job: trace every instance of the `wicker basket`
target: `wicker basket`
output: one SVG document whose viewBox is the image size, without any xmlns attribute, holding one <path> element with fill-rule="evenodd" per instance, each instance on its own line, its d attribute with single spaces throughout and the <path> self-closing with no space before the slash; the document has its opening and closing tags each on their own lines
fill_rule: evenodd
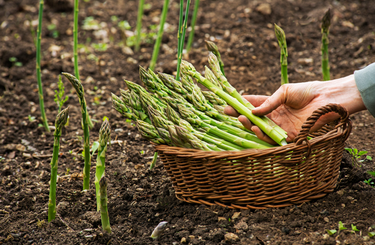
<svg viewBox="0 0 375 245">
<path fill-rule="evenodd" d="M 295 142 L 284 146 L 261 150 L 252 149 L 239 151 L 210 152 L 163 145 L 157 145 L 156 149 L 173 184 L 177 199 L 191 203 L 210 205 L 218 205 L 234 209 L 261 209 L 282 207 L 305 202 L 322 197 L 334 190 L 338 178 L 340 165 L 345 141 L 351 132 L 351 123 L 348 118 L 349 114 L 344 108 L 336 104 L 329 104 L 318 109 L 306 120 L 299 135 L 295 138 Z M 327 125 L 310 135 L 309 130 L 321 116 L 334 111 L 340 115 L 340 119 L 333 124 Z M 307 141 L 307 136 L 313 137 Z"/>
</svg>

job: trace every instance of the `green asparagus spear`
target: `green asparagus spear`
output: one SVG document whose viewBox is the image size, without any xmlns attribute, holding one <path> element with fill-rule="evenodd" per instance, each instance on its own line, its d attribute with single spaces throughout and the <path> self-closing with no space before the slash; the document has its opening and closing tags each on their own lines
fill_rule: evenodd
<svg viewBox="0 0 375 245">
<path fill-rule="evenodd" d="M 99 182 L 102 177 L 104 177 L 105 171 L 105 162 L 107 147 L 107 143 L 110 142 L 110 132 L 111 132 L 109 123 L 107 119 L 105 119 L 103 123 L 99 132 L 99 145 L 97 159 L 96 164 L 95 185 L 96 190 L 97 208 L 98 213 L 100 210 L 101 202 L 100 191 L 100 187 Z"/>
<path fill-rule="evenodd" d="M 54 140 L 53 155 L 51 162 L 51 172 L 50 187 L 48 207 L 48 222 L 49 222 L 55 219 L 56 211 L 56 188 L 57 176 L 58 162 L 58 158 L 60 146 L 60 139 L 62 128 L 66 123 L 68 118 L 69 111 L 69 107 L 60 112 L 57 116 L 56 118 L 55 125 Z"/>
<path fill-rule="evenodd" d="M 330 80 L 330 75 L 329 58 L 328 47 L 329 41 L 328 37 L 330 24 L 331 20 L 331 13 L 329 8 L 328 10 L 325 14 L 322 20 L 322 25 L 321 29 L 322 37 L 322 44 L 321 49 L 322 65 L 321 63 L 322 68 L 323 80 L 326 81 Z"/>
<path fill-rule="evenodd" d="M 219 53 L 217 45 L 213 42 L 205 40 L 206 46 L 208 50 L 209 51 L 213 53 L 217 58 L 219 62 L 220 68 L 221 71 L 224 76 L 225 76 L 224 68 L 224 64 L 221 58 L 220 51 Z"/>
<path fill-rule="evenodd" d="M 288 54 L 287 49 L 287 44 L 285 34 L 282 28 L 281 28 L 276 24 L 274 24 L 276 38 L 277 38 L 279 46 L 280 46 L 280 54 L 281 74 L 281 84 L 285 84 L 289 83 L 288 78 L 288 70 L 287 65 L 288 67 L 287 58 Z"/>
<path fill-rule="evenodd" d="M 75 89 L 76 90 L 81 107 L 82 119 L 82 126 L 84 133 L 84 160 L 83 183 L 83 190 L 88 190 L 90 187 L 90 178 L 91 158 L 90 151 L 89 130 L 88 119 L 89 117 L 87 111 L 86 103 L 84 95 L 84 91 L 83 87 L 81 83 L 77 78 L 72 75 L 68 73 L 62 73 L 70 82 Z"/>
<path fill-rule="evenodd" d="M 105 176 L 104 176 L 100 179 L 99 183 L 100 189 L 100 211 L 101 215 L 102 229 L 107 232 L 110 233 L 111 233 L 111 229 L 109 219 L 108 209 L 107 202 L 108 204 L 107 189 L 107 180 Z"/>
</svg>

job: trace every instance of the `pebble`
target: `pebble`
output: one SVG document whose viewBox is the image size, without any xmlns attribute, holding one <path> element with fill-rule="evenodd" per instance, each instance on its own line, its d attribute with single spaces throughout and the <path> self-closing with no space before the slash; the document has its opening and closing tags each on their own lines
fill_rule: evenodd
<svg viewBox="0 0 375 245">
<path fill-rule="evenodd" d="M 256 6 L 256 11 L 257 11 L 264 15 L 270 15 L 272 11 L 271 9 L 271 5 L 267 3 L 261 3 L 257 8 Z"/>
<path fill-rule="evenodd" d="M 224 237 L 225 238 L 225 242 L 226 241 L 234 242 L 239 240 L 239 238 L 236 234 L 232 233 L 226 233 Z"/>
</svg>

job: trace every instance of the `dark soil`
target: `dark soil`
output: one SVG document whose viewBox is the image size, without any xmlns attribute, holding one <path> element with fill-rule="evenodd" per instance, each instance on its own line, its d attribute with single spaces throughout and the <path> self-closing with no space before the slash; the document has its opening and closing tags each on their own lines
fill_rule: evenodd
<svg viewBox="0 0 375 245">
<path fill-rule="evenodd" d="M 361 167 L 353 166 L 349 155 L 345 152 L 336 190 L 323 198 L 300 205 L 277 209 L 257 210 L 233 210 L 216 206 L 210 207 L 182 202 L 174 197 L 174 189 L 160 160 L 154 170 L 148 170 L 154 150 L 153 146 L 138 134 L 136 129 L 111 107 L 111 93 L 120 94 L 119 89 L 125 87 L 124 79 L 138 82 L 138 65 L 149 66 L 154 42 L 143 42 L 140 52 L 134 52 L 120 44 L 123 37 L 110 16 L 129 21 L 131 32 L 135 30 L 138 1 L 80 1 L 80 14 L 79 43 L 87 46 L 80 48 L 79 59 L 81 79 L 85 89 L 89 113 L 96 122 L 91 132 L 91 142 L 98 140 L 98 133 L 103 117 L 108 117 L 111 125 L 113 142 L 107 153 L 107 168 L 110 220 L 113 234 L 106 234 L 101 228 L 100 215 L 96 212 L 95 193 L 93 187 L 96 155 L 92 158 L 91 187 L 89 191 L 82 192 L 82 136 L 80 107 L 75 91 L 67 80 L 63 80 L 69 100 L 63 107 L 70 106 L 70 125 L 63 130 L 59 161 L 57 194 L 58 214 L 55 221 L 47 223 L 47 208 L 53 140 L 53 131 L 47 134 L 41 126 L 35 69 L 35 48 L 29 20 L 35 30 L 38 13 L 37 1 L 25 0 L 0 0 L 0 179 L 0 244 L 304 244 L 375 244 L 375 238 L 368 238 L 368 231 L 375 231 L 375 189 L 363 181 L 372 177 L 366 171 L 375 169 L 372 159 L 362 162 Z M 216 42 L 222 54 L 228 79 L 238 90 L 248 94 L 271 94 L 280 86 L 279 50 L 273 31 L 273 23 L 279 24 L 285 31 L 288 42 L 290 83 L 321 80 L 320 63 L 320 20 L 327 9 L 331 8 L 333 16 L 330 32 L 330 52 L 331 72 L 333 79 L 345 76 L 375 61 L 375 6 L 372 0 L 354 1 L 345 0 L 323 1 L 281 0 L 251 1 L 241 0 L 215 1 L 201 0 L 193 49 L 185 57 L 202 72 L 207 62 L 207 52 L 203 41 L 207 38 Z M 54 91 L 57 87 L 58 75 L 62 72 L 73 73 L 72 50 L 73 11 L 70 0 L 46 0 L 43 22 L 42 49 L 42 77 L 47 117 L 52 127 L 58 109 L 54 101 Z M 165 32 L 156 70 L 173 74 L 176 66 L 176 26 L 178 22 L 178 1 L 171 1 Z M 369 151 L 368 155 L 375 157 L 374 138 L 375 120 L 367 111 L 351 116 L 353 131 L 347 142 L 348 147 Z M 163 1 L 152 1 L 143 18 L 144 32 L 150 32 L 149 26 L 158 23 Z M 102 35 L 94 30 L 82 30 L 83 19 L 92 15 L 101 25 Z M 152 230 L 160 221 L 169 221 L 163 236 L 156 240 L 150 238 Z M 337 229 L 340 220 L 348 229 L 329 236 L 325 230 Z M 91 43 L 107 43 L 107 51 L 95 51 Z M 266 13 L 256 8 L 268 2 L 272 13 Z M 55 23 L 58 38 L 48 27 Z M 10 61 L 10 57 L 16 57 L 21 67 Z M 361 231 L 351 232 L 352 223 Z"/>
</svg>

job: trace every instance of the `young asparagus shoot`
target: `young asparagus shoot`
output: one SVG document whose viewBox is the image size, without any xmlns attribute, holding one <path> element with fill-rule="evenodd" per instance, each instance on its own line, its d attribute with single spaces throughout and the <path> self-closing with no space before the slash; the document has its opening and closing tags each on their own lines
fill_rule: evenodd
<svg viewBox="0 0 375 245">
<path fill-rule="evenodd" d="M 74 17 L 73 36 L 74 41 L 73 45 L 74 61 L 74 72 L 77 79 L 80 80 L 78 64 L 78 22 L 79 4 L 79 0 L 74 0 Z"/>
<path fill-rule="evenodd" d="M 187 27 L 187 22 L 190 4 L 191 2 L 191 0 L 187 0 L 187 3 L 185 11 L 185 17 L 182 25 L 181 26 L 181 21 L 183 17 L 182 15 L 183 1 L 184 0 L 180 0 L 180 20 L 178 34 L 178 41 L 177 60 L 177 71 L 176 80 L 179 81 L 180 81 L 180 66 L 182 58 L 184 42 L 185 40 L 185 35 Z"/>
<path fill-rule="evenodd" d="M 166 226 L 168 222 L 164 221 L 162 223 L 161 221 L 153 231 L 151 235 L 151 238 L 156 239 L 160 237 L 162 235 L 166 228 Z"/>
<path fill-rule="evenodd" d="M 151 164 L 150 163 L 150 168 L 148 169 L 152 170 L 156 165 L 158 154 L 159 153 L 155 151 L 154 154 Z"/>
<path fill-rule="evenodd" d="M 36 57 L 36 68 L 37 80 L 38 88 L 39 104 L 41 113 L 41 117 L 42 123 L 44 127 L 47 132 L 50 132 L 50 130 L 47 119 L 44 106 L 44 100 L 42 83 L 41 78 L 41 41 L 42 25 L 42 21 L 44 4 L 44 0 L 40 0 L 39 3 L 39 15 L 37 33 Z"/>
<path fill-rule="evenodd" d="M 62 128 L 66 123 L 68 118 L 69 112 L 69 107 L 60 112 L 57 116 L 56 119 L 55 124 L 54 141 L 53 154 L 51 162 L 51 172 L 50 187 L 48 207 L 48 222 L 49 222 L 55 219 L 56 211 L 56 188 L 57 176 L 58 162 L 58 158 L 60 146 L 60 139 Z"/>
<path fill-rule="evenodd" d="M 200 83 L 224 100 L 241 114 L 245 116 L 252 122 L 256 125 L 266 134 L 275 141 L 278 145 L 287 145 L 286 140 L 287 136 L 286 133 L 282 133 L 283 130 L 277 129 L 279 127 L 273 123 L 273 124 L 268 121 L 264 120 L 260 117 L 253 115 L 250 109 L 246 107 L 243 103 L 242 97 L 240 97 L 241 100 L 236 99 L 215 85 L 196 71 L 193 65 L 186 61 L 182 61 L 181 66 L 182 72 L 190 75 L 196 79 Z"/>
<path fill-rule="evenodd" d="M 144 5 L 144 0 L 139 0 L 138 13 L 137 20 L 136 31 L 137 37 L 136 35 L 136 40 L 135 51 L 139 51 L 140 48 L 141 36 L 142 21 Z"/>
<path fill-rule="evenodd" d="M 288 66 L 287 59 L 288 54 L 287 51 L 287 44 L 285 34 L 282 28 L 281 28 L 276 24 L 274 24 L 275 33 L 280 49 L 280 54 L 281 74 L 281 84 L 285 84 L 289 83 L 288 78 L 288 71 L 287 64 Z"/>
<path fill-rule="evenodd" d="M 220 68 L 221 71 L 224 76 L 225 76 L 224 68 L 224 64 L 221 58 L 221 56 L 217 46 L 214 42 L 209 41 L 205 40 L 206 46 L 208 51 L 212 52 L 217 58 L 219 62 Z"/>
<path fill-rule="evenodd" d="M 191 29 L 188 40 L 186 48 L 187 52 L 189 52 L 191 48 L 193 42 L 195 30 L 195 26 L 198 12 L 199 6 L 199 4 L 200 0 L 195 0 L 193 16 L 192 17 L 191 25 Z"/>
<path fill-rule="evenodd" d="M 153 51 L 153 52 L 150 64 L 150 69 L 153 70 L 155 69 L 156 62 L 157 60 L 160 47 L 164 30 L 164 25 L 165 23 L 168 10 L 169 2 L 171 0 L 165 0 L 164 3 L 162 12 L 160 20 L 159 28 Z"/>
<path fill-rule="evenodd" d="M 328 37 L 330 24 L 331 22 L 331 13 L 329 8 L 328 10 L 323 17 L 321 30 L 322 36 L 321 56 L 322 63 L 321 63 L 323 78 L 324 82 L 330 80 L 330 75 L 329 58 L 328 47 L 329 41 Z"/>
<path fill-rule="evenodd" d="M 55 90 L 55 97 L 54 101 L 55 101 L 58 107 L 58 112 L 60 112 L 64 104 L 68 99 L 68 96 L 65 96 L 65 89 L 64 84 L 63 84 L 61 75 L 59 75 L 58 78 L 58 90 Z"/>
<path fill-rule="evenodd" d="M 62 74 L 66 77 L 75 89 L 81 106 L 82 120 L 82 125 L 84 133 L 84 159 L 83 182 L 83 190 L 88 190 L 90 187 L 90 178 L 91 158 L 90 152 L 89 129 L 88 119 L 89 117 L 87 110 L 86 103 L 84 95 L 84 89 L 80 81 L 74 76 L 68 73 L 63 72 Z"/>
<path fill-rule="evenodd" d="M 102 177 L 104 176 L 105 172 L 105 161 L 107 149 L 108 142 L 110 142 L 110 134 L 111 132 L 109 123 L 107 119 L 105 119 L 102 124 L 99 133 L 99 145 L 97 158 L 96 165 L 95 184 L 96 192 L 97 206 L 97 210 L 99 213 L 101 207 L 100 188 L 99 182 Z"/>
<path fill-rule="evenodd" d="M 108 210 L 107 203 L 108 205 L 107 188 L 107 180 L 105 176 L 104 176 L 100 179 L 99 183 L 100 189 L 100 209 L 102 228 L 103 230 L 109 233 L 111 233 L 111 229 L 109 219 Z"/>
</svg>

